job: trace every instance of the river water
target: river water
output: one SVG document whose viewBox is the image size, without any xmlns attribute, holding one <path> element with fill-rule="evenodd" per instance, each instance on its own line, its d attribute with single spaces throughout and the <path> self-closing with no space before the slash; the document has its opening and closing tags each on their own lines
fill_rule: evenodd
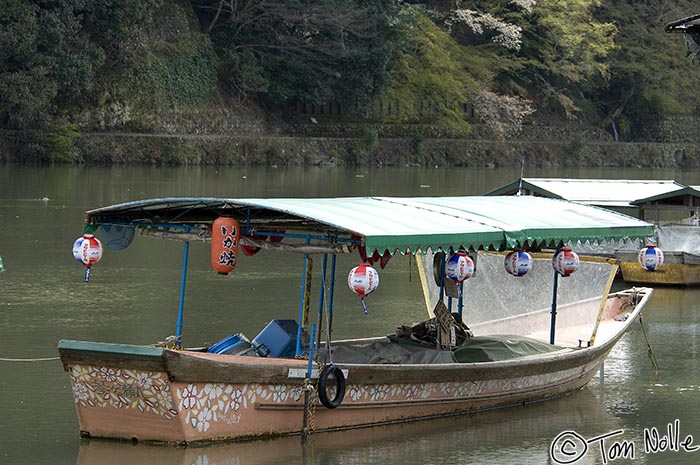
<svg viewBox="0 0 700 465">
<path fill-rule="evenodd" d="M 141 240 L 122 252 L 106 251 L 102 261 L 93 267 L 90 283 L 83 283 L 83 269 L 71 257 L 72 242 L 81 234 L 85 210 L 139 198 L 180 196 L 267 197 L 283 196 L 466 195 L 486 193 L 518 178 L 520 166 L 511 170 L 396 168 L 371 169 L 297 168 L 23 167 L 0 164 L 0 252 L 5 270 L 0 276 L 0 463 L 93 465 L 226 464 L 546 464 L 564 463 L 549 456 L 551 442 L 574 439 L 589 446 L 577 464 L 629 463 L 660 464 L 698 463 L 700 440 L 700 289 L 657 288 L 644 314 L 644 326 L 636 323 L 608 358 L 604 372 L 578 393 L 545 403 L 473 415 L 378 428 L 315 435 L 304 447 L 298 437 L 188 449 L 80 440 L 68 377 L 55 357 L 59 338 L 147 344 L 161 340 L 174 332 L 179 293 L 181 246 L 154 240 Z M 296 315 L 299 264 L 283 263 L 278 257 L 259 254 L 255 260 L 242 260 L 233 275 L 222 278 L 209 270 L 207 249 L 191 248 L 184 330 L 185 346 L 213 342 L 235 331 L 254 336 L 271 318 L 278 318 L 288 304 L 290 319 Z M 369 303 L 370 313 L 366 318 L 350 293 L 337 292 L 337 308 L 350 308 L 334 316 L 334 337 L 382 335 L 425 317 L 414 281 L 418 279 L 408 261 L 396 257 L 382 273 L 382 287 L 399 287 L 399 297 L 385 298 L 378 291 Z M 525 176 L 540 177 L 675 179 L 686 184 L 700 184 L 699 172 L 606 169 L 566 170 L 527 171 Z M 647 440 L 656 432 L 665 436 L 669 425 L 680 432 L 680 441 L 693 434 L 690 443 L 657 451 Z M 661 369 L 657 374 L 652 367 L 643 328 Z"/>
</svg>

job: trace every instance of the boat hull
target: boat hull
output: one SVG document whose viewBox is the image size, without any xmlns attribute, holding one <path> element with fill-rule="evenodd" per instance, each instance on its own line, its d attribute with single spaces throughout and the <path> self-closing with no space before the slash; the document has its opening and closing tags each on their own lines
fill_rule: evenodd
<svg viewBox="0 0 700 465">
<path fill-rule="evenodd" d="M 73 341 L 60 341 L 59 352 L 65 368 L 69 373 L 81 432 L 84 436 L 167 443 L 190 444 L 296 434 L 301 434 L 306 412 L 308 430 L 321 431 L 345 429 L 452 415 L 512 406 L 556 397 L 581 389 L 594 376 L 609 352 L 635 318 L 651 293 L 648 289 L 636 307 L 627 304 L 628 296 L 610 297 L 604 313 L 612 317 L 625 313 L 625 319 L 608 318 L 598 331 L 599 337 L 591 347 L 567 348 L 541 355 L 491 362 L 422 364 L 338 364 L 347 374 L 346 393 L 341 405 L 334 409 L 324 408 L 313 393 L 307 410 L 304 396 L 308 386 L 316 387 L 316 380 L 304 381 L 309 362 L 303 360 L 248 357 L 152 347 Z"/>
<path fill-rule="evenodd" d="M 162 351 L 163 368 L 157 372 L 134 367 L 115 368 L 97 363 L 88 365 L 66 361 L 75 397 L 81 431 L 87 436 L 163 442 L 189 443 L 301 433 L 304 409 L 304 380 L 271 377 L 265 384 L 246 379 L 240 383 L 226 380 L 250 362 L 244 360 L 228 360 L 230 373 L 218 380 L 196 380 L 194 374 L 184 381 L 173 375 L 183 366 L 192 366 L 193 359 L 201 362 L 200 354 L 184 352 Z M 608 350 L 575 352 L 575 357 L 555 357 L 545 365 L 541 362 L 519 367 L 487 367 L 482 365 L 411 367 L 401 372 L 381 366 L 343 367 L 349 371 L 346 396 L 341 406 L 331 411 L 314 402 L 311 427 L 316 430 L 332 430 L 457 414 L 514 405 L 555 397 L 582 388 L 598 370 Z M 286 370 L 304 368 L 291 362 Z M 227 356 L 233 359 L 244 357 Z"/>
</svg>

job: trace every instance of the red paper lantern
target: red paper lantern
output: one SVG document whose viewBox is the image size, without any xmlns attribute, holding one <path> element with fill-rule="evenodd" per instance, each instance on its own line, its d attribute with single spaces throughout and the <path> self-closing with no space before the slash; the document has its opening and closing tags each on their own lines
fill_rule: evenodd
<svg viewBox="0 0 700 465">
<path fill-rule="evenodd" d="M 237 263 L 240 234 L 239 224 L 235 219 L 228 217 L 219 217 L 212 223 L 211 262 L 211 267 L 220 274 L 226 275 L 234 269 Z"/>
</svg>

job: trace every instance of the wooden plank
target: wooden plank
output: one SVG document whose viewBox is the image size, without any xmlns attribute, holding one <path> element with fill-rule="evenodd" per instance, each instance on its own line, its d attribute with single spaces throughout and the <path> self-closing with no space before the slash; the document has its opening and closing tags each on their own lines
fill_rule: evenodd
<svg viewBox="0 0 700 465">
<path fill-rule="evenodd" d="M 84 341 L 60 340 L 58 346 L 58 352 L 65 369 L 67 370 L 69 365 L 88 365 L 100 367 L 126 368 L 150 371 L 164 371 L 165 366 L 162 357 L 163 349 L 157 347 L 121 344 L 103 343 Z"/>
<path fill-rule="evenodd" d="M 98 354 L 110 354 L 121 355 L 132 358 L 143 358 L 160 357 L 163 352 L 163 348 L 150 346 L 122 344 L 69 340 L 60 340 L 58 344 L 59 350 L 65 353 Z"/>
<path fill-rule="evenodd" d="M 308 361 L 292 359 L 273 359 L 254 357 L 199 354 L 183 351 L 165 350 L 164 358 L 168 374 L 173 381 L 248 384 L 252 383 L 267 384 L 303 384 L 303 379 L 289 378 L 289 368 L 306 367 Z"/>
</svg>

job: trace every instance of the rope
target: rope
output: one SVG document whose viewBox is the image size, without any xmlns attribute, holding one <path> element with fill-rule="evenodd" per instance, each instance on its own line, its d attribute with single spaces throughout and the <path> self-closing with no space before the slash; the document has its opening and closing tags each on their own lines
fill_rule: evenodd
<svg viewBox="0 0 700 465">
<path fill-rule="evenodd" d="M 167 337 L 166 336 L 165 341 L 159 341 L 151 345 L 151 347 L 157 347 L 164 348 L 170 350 L 184 350 L 181 344 L 181 337 L 173 336 L 175 335 L 171 335 Z"/>
<path fill-rule="evenodd" d="M 58 360 L 61 358 L 59 357 L 50 357 L 48 358 L 0 358 L 0 361 L 5 362 L 31 362 L 52 361 Z"/>
<path fill-rule="evenodd" d="M 308 381 L 304 383 L 304 390 L 309 394 L 309 400 L 307 406 L 307 422 L 306 435 L 310 434 L 314 431 L 315 427 L 315 419 L 314 415 L 315 413 L 318 395 L 317 386 L 317 382 Z"/>
<path fill-rule="evenodd" d="M 655 357 L 653 353 L 652 348 L 649 342 L 645 328 L 642 318 L 642 314 L 640 312 L 639 319 L 642 329 L 643 335 L 645 339 L 648 349 L 648 355 L 652 363 L 653 368 L 654 368 L 657 373 L 660 371 Z"/>
</svg>

